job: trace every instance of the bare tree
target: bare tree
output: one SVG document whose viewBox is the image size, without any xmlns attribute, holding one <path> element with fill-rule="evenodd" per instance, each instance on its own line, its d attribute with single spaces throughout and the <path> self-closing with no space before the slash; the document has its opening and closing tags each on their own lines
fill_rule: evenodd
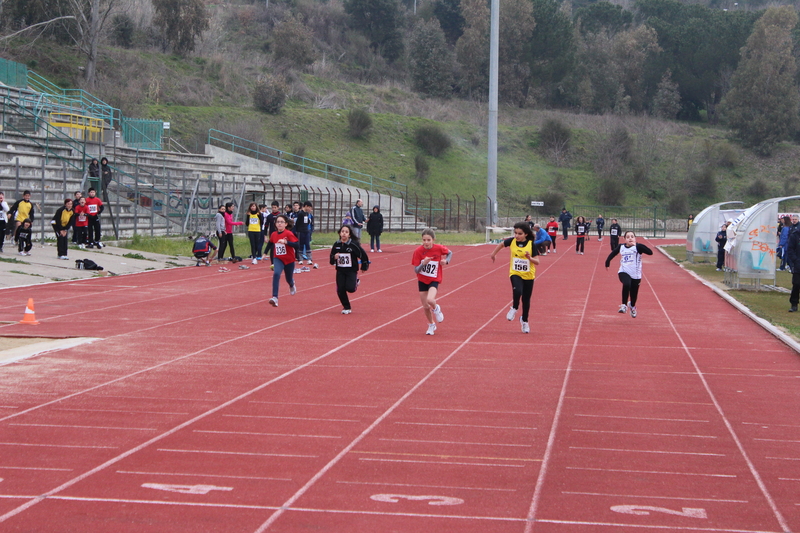
<svg viewBox="0 0 800 533">
<path fill-rule="evenodd" d="M 67 25 L 67 30 L 81 53 L 88 57 L 84 72 L 87 88 L 92 91 L 95 87 L 98 52 L 102 30 L 109 15 L 119 0 L 69 0 L 70 13 L 75 19 L 75 23 Z"/>
</svg>

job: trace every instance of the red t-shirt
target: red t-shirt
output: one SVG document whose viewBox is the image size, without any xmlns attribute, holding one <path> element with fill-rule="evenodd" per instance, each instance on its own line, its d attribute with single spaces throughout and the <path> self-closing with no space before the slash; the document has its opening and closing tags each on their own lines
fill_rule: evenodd
<svg viewBox="0 0 800 533">
<path fill-rule="evenodd" d="M 274 246 L 274 256 L 282 261 L 285 265 L 295 262 L 295 249 L 292 247 L 285 244 L 281 244 L 277 243 L 278 240 L 285 239 L 289 242 L 299 242 L 298 238 L 291 231 L 285 230 L 281 233 L 275 231 L 270 236 L 270 241 Z"/>
<path fill-rule="evenodd" d="M 548 222 L 546 226 L 546 230 L 549 236 L 555 236 L 558 234 L 559 226 L 557 222 L 553 221 L 549 222 Z"/>
<path fill-rule="evenodd" d="M 98 216 L 100 211 L 100 206 L 104 205 L 101 199 L 97 197 L 87 197 L 85 202 L 85 206 L 87 209 L 87 213 L 92 216 Z"/>
<path fill-rule="evenodd" d="M 434 243 L 431 249 L 426 249 L 422 246 L 418 247 L 415 251 L 412 258 L 412 265 L 416 267 L 421 264 L 422 260 L 428 256 L 432 260 L 417 274 L 418 280 L 426 284 L 442 281 L 442 267 L 441 262 L 450 253 L 447 247 Z"/>
<path fill-rule="evenodd" d="M 88 212 L 89 214 L 88 206 L 77 205 L 73 209 L 75 216 L 75 227 L 88 227 Z"/>
</svg>

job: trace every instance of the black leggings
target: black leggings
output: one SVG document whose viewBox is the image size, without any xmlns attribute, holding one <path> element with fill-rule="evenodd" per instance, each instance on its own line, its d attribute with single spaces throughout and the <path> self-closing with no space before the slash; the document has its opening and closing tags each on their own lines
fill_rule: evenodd
<svg viewBox="0 0 800 533">
<path fill-rule="evenodd" d="M 513 309 L 519 309 L 520 298 L 522 301 L 522 322 L 528 322 L 530 307 L 530 303 L 535 279 L 525 280 L 516 275 L 511 275 L 510 278 L 513 291 Z"/>
<path fill-rule="evenodd" d="M 233 237 L 234 237 L 232 233 L 223 233 L 219 237 L 220 242 L 218 259 L 223 260 L 225 256 L 226 247 L 229 246 L 230 248 L 230 257 L 236 256 L 235 255 Z"/>
<path fill-rule="evenodd" d="M 347 293 L 352 293 L 356 292 L 358 279 L 357 272 L 350 270 L 338 269 L 337 267 L 336 278 L 337 295 L 344 309 L 351 309 L 349 298 Z"/>
<path fill-rule="evenodd" d="M 620 280 L 623 285 L 622 290 L 622 303 L 627 305 L 629 296 L 630 296 L 630 306 L 635 307 L 637 301 L 639 288 L 641 279 L 634 279 L 628 274 L 621 271 L 618 275 Z"/>
<path fill-rule="evenodd" d="M 584 250 L 584 242 L 585 238 L 583 236 L 579 236 L 576 240 L 576 252 L 583 252 Z"/>
</svg>

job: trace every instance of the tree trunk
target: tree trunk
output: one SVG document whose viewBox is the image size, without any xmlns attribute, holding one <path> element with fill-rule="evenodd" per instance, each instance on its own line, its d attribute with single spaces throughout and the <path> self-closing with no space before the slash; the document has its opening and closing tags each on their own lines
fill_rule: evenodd
<svg viewBox="0 0 800 533">
<path fill-rule="evenodd" d="M 88 90 L 93 91 L 95 87 L 96 77 L 96 68 L 98 52 L 98 43 L 100 36 L 100 0 L 91 0 L 89 27 L 86 35 L 87 43 L 87 54 L 88 58 L 85 70 L 85 78 Z"/>
</svg>

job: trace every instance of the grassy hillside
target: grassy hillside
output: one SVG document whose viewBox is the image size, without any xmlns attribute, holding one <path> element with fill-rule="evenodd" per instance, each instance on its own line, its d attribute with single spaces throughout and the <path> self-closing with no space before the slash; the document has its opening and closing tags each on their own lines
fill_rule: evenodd
<svg viewBox="0 0 800 533">
<path fill-rule="evenodd" d="M 484 198 L 487 190 L 486 104 L 459 100 L 423 99 L 396 86 L 367 86 L 326 79 L 307 74 L 290 75 L 290 94 L 284 109 L 277 115 L 263 114 L 252 107 L 251 88 L 260 69 L 248 63 L 232 60 L 178 57 L 144 51 L 104 48 L 96 94 L 129 115 L 171 121 L 173 136 L 190 149 L 202 151 L 208 129 L 212 127 L 286 151 L 408 185 L 411 193 Z M 715 201 L 740 200 L 751 203 L 767 197 L 797 193 L 799 146 L 785 142 L 770 158 L 759 158 L 730 141 L 726 129 L 633 116 L 597 116 L 505 107 L 500 112 L 498 187 L 500 215 L 526 213 L 530 200 L 552 199 L 551 204 L 598 204 L 603 175 L 619 181 L 623 186 L 622 205 L 660 205 L 669 208 L 672 216 L 682 217 Z M 68 66 L 83 63 L 67 49 L 42 42 L 33 47 L 8 50 L 11 58 L 29 64 L 37 72 L 65 86 L 78 86 L 78 70 Z M 452 148 L 439 158 L 428 157 L 430 172 L 422 182 L 416 177 L 414 160 L 420 149 L 414 144 L 414 132 L 419 125 L 437 123 L 452 139 Z M 543 148 L 538 135 L 544 121 L 555 119 L 566 124 L 572 133 L 570 150 L 557 159 Z M 374 121 L 371 133 L 364 139 L 351 139 L 347 133 L 347 110 L 356 107 L 368 109 Z M 630 144 L 623 154 L 615 153 L 614 140 L 621 132 Z M 547 210 L 557 212 L 560 206 L 549 205 Z"/>
</svg>

